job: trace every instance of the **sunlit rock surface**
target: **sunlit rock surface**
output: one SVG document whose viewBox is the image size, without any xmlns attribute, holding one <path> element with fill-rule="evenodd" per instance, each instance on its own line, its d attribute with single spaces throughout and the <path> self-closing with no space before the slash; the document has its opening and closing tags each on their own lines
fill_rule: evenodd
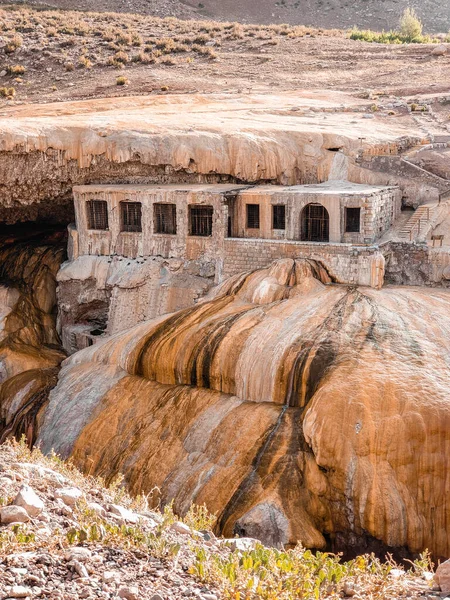
<svg viewBox="0 0 450 600">
<path fill-rule="evenodd" d="M 163 503 L 174 498 L 176 509 L 182 512 L 193 502 L 206 505 L 219 516 L 218 528 L 226 534 L 252 535 L 272 544 L 303 542 L 306 546 L 320 548 L 334 542 L 334 548 L 373 548 L 377 544 L 417 551 L 427 547 L 438 555 L 448 555 L 449 476 L 450 412 L 449 406 L 450 294 L 444 290 L 390 287 L 379 290 L 332 285 L 326 273 L 316 262 L 281 260 L 266 269 L 231 278 L 214 291 L 214 295 L 191 308 L 143 324 L 78 353 L 65 362 L 57 387 L 52 392 L 39 439 L 44 451 L 54 449 L 88 471 L 110 478 L 121 471 L 133 493 L 147 493 L 158 485 Z"/>
<path fill-rule="evenodd" d="M 37 226 L 32 230 L 20 236 L 4 234 L 0 236 L 0 443 L 10 435 L 26 435 L 30 444 L 35 440 L 37 427 L 48 398 L 49 390 L 55 386 L 60 363 L 65 356 L 60 347 L 56 327 L 56 274 L 65 254 L 61 233 L 51 234 L 41 232 Z"/>
<path fill-rule="evenodd" d="M 0 201 L 0 219 L 9 222 L 49 220 L 68 224 L 73 218 L 72 187 L 77 184 L 108 182 L 123 183 L 276 182 L 281 184 L 316 183 L 336 177 L 362 183 L 399 183 L 402 188 L 414 185 L 416 200 L 421 189 L 411 179 L 398 176 L 392 171 L 380 173 L 361 168 L 356 160 L 361 150 L 362 138 L 368 156 L 397 154 L 407 147 L 420 144 L 424 134 L 409 115 L 398 119 L 376 115 L 373 120 L 363 118 L 363 112 L 370 108 L 371 101 L 359 99 L 341 92 L 297 91 L 271 94 L 180 94 L 96 99 L 40 105 L 4 107 L 0 116 L 0 180 L 3 186 Z"/>
</svg>

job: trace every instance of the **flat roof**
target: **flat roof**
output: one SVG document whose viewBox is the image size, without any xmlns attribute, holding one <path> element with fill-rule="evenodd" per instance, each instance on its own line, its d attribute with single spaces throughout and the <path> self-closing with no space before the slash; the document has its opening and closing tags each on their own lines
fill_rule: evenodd
<svg viewBox="0 0 450 600">
<path fill-rule="evenodd" d="M 73 191 L 79 193 L 102 192 L 122 192 L 126 193 L 147 192 L 153 193 L 162 191 L 179 192 L 210 193 L 224 194 L 228 192 L 238 192 L 243 195 L 267 194 L 278 194 L 283 193 L 301 195 L 311 194 L 316 195 L 369 195 L 396 189 L 398 186 L 389 186 L 361 184 L 345 181 L 334 180 L 316 184 L 309 184 L 289 186 L 276 185 L 208 184 L 153 184 L 149 185 L 137 184 L 95 184 L 74 186 Z"/>
<path fill-rule="evenodd" d="M 286 193 L 293 194 L 337 195 L 369 195 L 387 191 L 397 189 L 397 186 L 389 186 L 362 184 L 346 181 L 332 180 L 317 184 L 309 184 L 289 186 L 270 185 L 258 186 L 244 190 L 241 194 L 253 194 L 257 191 L 266 194 Z"/>
</svg>

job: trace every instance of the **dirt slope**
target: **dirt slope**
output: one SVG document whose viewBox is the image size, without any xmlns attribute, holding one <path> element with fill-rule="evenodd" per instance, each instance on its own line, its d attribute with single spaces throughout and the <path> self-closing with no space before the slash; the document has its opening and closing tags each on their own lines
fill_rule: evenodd
<svg viewBox="0 0 450 600">
<path fill-rule="evenodd" d="M 450 29 L 450 0 L 357 0 L 353 2 L 345 0 L 184 0 L 90 0 L 28 0 L 28 4 L 70 9 L 103 11 L 132 12 L 162 16 L 176 16 L 182 18 L 209 18 L 217 20 L 239 21 L 245 23 L 278 23 L 301 24 L 317 27 L 334 28 L 348 28 L 356 25 L 361 28 L 384 29 L 388 30 L 395 27 L 403 10 L 409 6 L 414 6 L 423 20 L 426 30 L 431 33 L 446 32 Z M 0 0 L 0 4 L 8 4 L 8 0 Z"/>
<path fill-rule="evenodd" d="M 423 44 L 399 45 L 372 44 L 348 39 L 341 33 L 299 28 L 284 28 L 277 26 L 230 26 L 221 24 L 167 20 L 146 16 L 91 13 L 22 10 L 18 11 L 3 11 L 2 40 L 4 46 L 19 39 L 12 52 L 0 51 L 0 87 L 15 88 L 14 102 L 38 102 L 141 94 L 201 92 L 250 93 L 321 89 L 346 91 L 366 99 L 381 95 L 394 96 L 412 96 L 418 94 L 447 94 L 450 54 L 435 56 L 431 55 L 434 45 Z M 116 86 L 117 76 L 125 77 L 126 85 Z M 10 101 L 0 99 L 0 106 Z"/>
</svg>

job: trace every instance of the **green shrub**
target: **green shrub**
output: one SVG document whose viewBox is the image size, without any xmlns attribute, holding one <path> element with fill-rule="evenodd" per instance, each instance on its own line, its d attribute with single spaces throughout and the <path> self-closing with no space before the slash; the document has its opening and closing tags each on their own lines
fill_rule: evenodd
<svg viewBox="0 0 450 600">
<path fill-rule="evenodd" d="M 116 80 L 116 85 L 121 86 L 123 86 L 127 84 L 128 83 L 128 79 L 124 76 L 118 76 Z"/>
<path fill-rule="evenodd" d="M 371 43 L 394 44 L 417 43 L 436 43 L 440 41 L 427 35 L 420 35 L 412 38 L 403 34 L 402 32 L 397 31 L 381 32 L 377 32 L 370 30 L 361 30 L 355 27 L 350 31 L 349 35 L 350 39 L 364 41 Z"/>
<path fill-rule="evenodd" d="M 417 15 L 414 8 L 409 8 L 408 6 L 405 10 L 400 20 L 400 32 L 404 38 L 407 38 L 410 42 L 422 36 L 423 25 Z"/>
</svg>

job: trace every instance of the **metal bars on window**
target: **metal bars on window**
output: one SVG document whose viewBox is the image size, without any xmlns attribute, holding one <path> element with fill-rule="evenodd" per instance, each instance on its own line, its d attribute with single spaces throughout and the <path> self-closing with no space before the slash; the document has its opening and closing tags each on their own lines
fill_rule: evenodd
<svg viewBox="0 0 450 600">
<path fill-rule="evenodd" d="M 142 204 L 139 202 L 120 202 L 121 216 L 121 231 L 126 232 L 142 232 Z"/>
<path fill-rule="evenodd" d="M 160 203 L 154 203 L 154 232 L 162 234 L 176 234 L 177 229 L 176 224 L 176 204 Z"/>
<path fill-rule="evenodd" d="M 88 229 L 93 230 L 108 230 L 108 205 L 106 201 L 102 200 L 90 200 L 86 202 Z"/>
<path fill-rule="evenodd" d="M 247 214 L 246 215 L 247 229 L 260 229 L 260 209 L 259 204 L 247 204 L 246 207 Z"/>
<path fill-rule="evenodd" d="M 211 206 L 189 205 L 189 234 L 192 236 L 203 236 L 207 237 L 212 235 L 212 229 L 213 207 Z"/>
<path fill-rule="evenodd" d="M 314 204 L 312 203 L 305 206 L 301 214 L 301 241 L 322 242 L 329 242 L 329 217 L 328 212 L 325 207 L 320 204 Z"/>
<path fill-rule="evenodd" d="M 272 205 L 272 228 L 274 229 L 285 230 L 286 226 L 286 222 L 285 205 Z"/>
</svg>

